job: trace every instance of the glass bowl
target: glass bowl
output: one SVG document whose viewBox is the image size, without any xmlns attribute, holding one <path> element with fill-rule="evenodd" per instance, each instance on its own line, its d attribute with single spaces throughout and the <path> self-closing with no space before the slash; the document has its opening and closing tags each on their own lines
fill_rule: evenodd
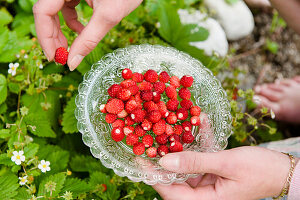
<svg viewBox="0 0 300 200">
<path fill-rule="evenodd" d="M 194 83 L 191 89 L 193 102 L 201 107 L 202 111 L 205 115 L 208 126 L 204 126 L 194 127 L 192 131 L 195 137 L 195 141 L 191 144 L 184 144 L 184 150 L 204 152 L 214 152 L 222 150 L 227 146 L 227 140 L 231 133 L 231 123 L 230 106 L 225 92 L 220 83 L 213 75 L 210 70 L 206 68 L 197 60 L 188 55 L 173 48 L 156 45 L 138 45 L 116 50 L 112 53 L 105 56 L 99 61 L 92 66 L 91 70 L 84 75 L 84 78 L 78 89 L 79 93 L 76 99 L 76 103 L 77 107 L 75 113 L 78 123 L 78 129 L 82 134 L 83 141 L 90 149 L 93 156 L 100 159 L 102 163 L 105 167 L 113 169 L 116 174 L 120 176 L 126 176 L 134 182 L 142 181 L 150 185 L 158 183 L 165 184 L 170 184 L 174 182 L 182 182 L 191 177 L 195 177 L 195 174 L 181 174 L 168 171 L 162 168 L 158 163 L 159 158 L 149 158 L 146 156 L 136 156 L 128 146 L 122 142 L 116 142 L 111 139 L 110 132 L 113 127 L 105 122 L 105 115 L 99 111 L 100 104 L 105 103 L 109 97 L 107 91 L 110 86 L 115 83 L 119 83 L 123 80 L 121 74 L 122 69 L 129 68 L 133 71 L 143 73 L 148 69 L 152 69 L 158 72 L 165 71 L 180 78 L 184 75 L 190 75 L 194 77 Z"/>
</svg>

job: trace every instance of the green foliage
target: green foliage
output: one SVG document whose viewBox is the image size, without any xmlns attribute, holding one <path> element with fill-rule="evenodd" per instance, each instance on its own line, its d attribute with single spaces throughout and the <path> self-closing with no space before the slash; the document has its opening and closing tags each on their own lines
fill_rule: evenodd
<svg viewBox="0 0 300 200">
<path fill-rule="evenodd" d="M 18 186 L 19 188 L 17 181 L 18 183 L 18 179 L 16 175 L 11 173 L 11 172 L 6 171 L 8 172 L 1 173 L 0 178 L 0 197 L 3 199 L 10 199 L 16 196 L 18 192 L 17 193 Z"/>
<path fill-rule="evenodd" d="M 231 5 L 236 3 L 240 0 L 225 0 L 225 2 Z"/>
<path fill-rule="evenodd" d="M 7 86 L 6 77 L 4 75 L 0 74 L 0 104 L 2 104 L 5 100 L 7 96 Z"/>
<path fill-rule="evenodd" d="M 268 39 L 267 38 L 265 46 L 267 50 L 274 54 L 277 54 L 279 46 L 277 43 Z"/>
<path fill-rule="evenodd" d="M 73 133 L 78 132 L 76 124 L 77 124 L 77 121 L 74 114 L 76 106 L 75 103 L 75 97 L 72 97 L 68 102 L 66 107 L 65 107 L 62 121 L 63 131 L 66 133 Z"/>
<path fill-rule="evenodd" d="M 63 173 L 59 173 L 54 175 L 49 176 L 42 180 L 39 186 L 38 196 L 53 197 L 57 197 L 61 191 L 63 187 L 64 181 L 65 183 L 66 175 Z"/>
</svg>

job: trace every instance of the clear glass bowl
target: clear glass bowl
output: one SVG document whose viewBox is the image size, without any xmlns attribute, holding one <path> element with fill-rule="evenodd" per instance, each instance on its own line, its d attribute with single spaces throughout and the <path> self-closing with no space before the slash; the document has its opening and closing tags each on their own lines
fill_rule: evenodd
<svg viewBox="0 0 300 200">
<path fill-rule="evenodd" d="M 136 156 L 128 146 L 122 142 L 117 143 L 111 139 L 110 132 L 112 127 L 104 121 L 105 115 L 98 110 L 101 103 L 105 103 L 109 97 L 106 90 L 114 83 L 120 83 L 122 80 L 121 72 L 123 68 L 129 68 L 135 72 L 144 72 L 149 69 L 153 69 L 158 72 L 165 71 L 180 78 L 184 75 L 190 75 L 194 77 L 194 83 L 191 89 L 194 103 L 202 108 L 202 112 L 207 114 L 210 127 L 193 128 L 193 133 L 196 139 L 192 144 L 184 145 L 184 150 L 206 152 L 214 152 L 222 150 L 227 146 L 227 140 L 231 133 L 231 123 L 230 106 L 226 94 L 219 81 L 212 75 L 211 71 L 206 68 L 197 60 L 188 55 L 173 48 L 169 47 L 146 45 L 138 45 L 116 50 L 112 53 L 108 54 L 92 66 L 91 70 L 84 75 L 84 79 L 79 88 L 79 93 L 76 99 L 76 103 L 77 107 L 75 113 L 78 123 L 78 129 L 82 134 L 83 141 L 90 149 L 93 156 L 100 159 L 103 165 L 114 170 L 115 173 L 120 176 L 126 176 L 133 181 L 142 181 L 150 185 L 158 183 L 165 184 L 170 184 L 174 182 L 182 182 L 196 175 L 192 174 L 179 174 L 168 171 L 159 166 L 158 162 L 159 158 L 149 158 L 145 156 Z"/>
</svg>

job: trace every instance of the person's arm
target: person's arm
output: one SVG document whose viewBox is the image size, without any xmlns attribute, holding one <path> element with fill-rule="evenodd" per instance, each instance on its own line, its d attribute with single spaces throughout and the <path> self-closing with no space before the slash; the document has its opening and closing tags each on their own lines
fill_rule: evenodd
<svg viewBox="0 0 300 200">
<path fill-rule="evenodd" d="M 300 163 L 298 158 L 298 163 L 295 168 L 291 182 L 288 195 L 288 200 L 296 200 L 300 198 Z"/>
<path fill-rule="evenodd" d="M 271 3 L 273 7 L 277 9 L 280 15 L 284 18 L 288 25 L 292 28 L 299 34 L 300 34 L 300 25 L 299 21 L 300 17 L 300 0 L 270 0 Z"/>
</svg>

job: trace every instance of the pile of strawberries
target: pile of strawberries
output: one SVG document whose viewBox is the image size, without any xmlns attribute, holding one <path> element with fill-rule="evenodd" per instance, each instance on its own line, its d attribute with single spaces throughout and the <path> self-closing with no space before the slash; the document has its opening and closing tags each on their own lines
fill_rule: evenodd
<svg viewBox="0 0 300 200">
<path fill-rule="evenodd" d="M 192 104 L 191 97 L 191 93 L 188 88 L 192 86 L 193 82 L 193 77 L 185 75 L 180 79 L 176 76 L 171 77 L 167 72 L 163 71 L 158 75 L 156 71 L 150 69 L 144 75 L 140 73 L 133 73 L 130 69 L 126 68 L 122 72 L 122 76 L 125 80 L 118 84 L 114 84 L 108 89 L 108 93 L 111 98 L 107 100 L 106 104 L 100 105 L 100 111 L 106 114 L 105 118 L 106 122 L 112 125 L 111 137 L 114 141 L 119 142 L 123 140 L 128 145 L 133 147 L 133 152 L 137 155 L 141 155 L 146 151 L 147 157 L 156 157 L 158 155 L 163 156 L 170 152 L 178 152 L 183 150 L 183 143 L 191 143 L 195 140 L 191 131 L 193 126 L 200 126 L 200 117 L 201 108 Z M 169 98 L 167 102 L 161 101 L 163 95 Z"/>
</svg>

